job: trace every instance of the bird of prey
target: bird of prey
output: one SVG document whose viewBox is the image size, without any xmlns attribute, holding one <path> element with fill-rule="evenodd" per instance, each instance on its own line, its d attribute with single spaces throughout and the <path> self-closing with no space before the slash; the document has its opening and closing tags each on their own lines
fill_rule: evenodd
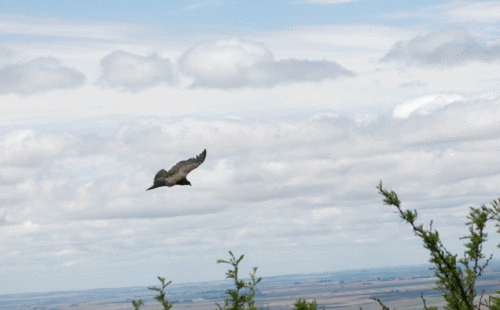
<svg viewBox="0 0 500 310">
<path fill-rule="evenodd" d="M 168 172 L 163 169 L 158 172 L 155 176 L 154 180 L 154 184 L 149 188 L 145 191 L 159 187 L 166 186 L 171 187 L 175 185 L 192 185 L 186 178 L 188 174 L 199 166 L 204 162 L 206 155 L 206 148 L 203 152 L 194 158 L 190 158 L 190 159 L 179 162 L 171 168 Z"/>
</svg>

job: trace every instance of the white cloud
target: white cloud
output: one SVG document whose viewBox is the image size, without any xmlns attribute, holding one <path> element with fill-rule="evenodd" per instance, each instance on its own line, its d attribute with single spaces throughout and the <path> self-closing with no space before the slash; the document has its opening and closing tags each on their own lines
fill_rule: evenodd
<svg viewBox="0 0 500 310">
<path fill-rule="evenodd" d="M 144 56 L 146 51 L 157 50 L 173 59 L 188 49 L 188 44 L 201 41 L 188 35 L 174 52 L 164 42 L 163 47 L 138 45 L 136 40 L 120 46 L 98 46 L 70 53 L 57 44 L 49 46 L 12 44 L 25 55 L 45 55 L 48 48 L 73 67 L 84 68 L 89 77 L 99 72 L 97 62 L 114 49 L 126 50 L 118 58 L 133 65 L 125 71 L 119 62 L 109 86 L 124 90 L 153 88 L 137 94 L 122 93 L 89 85 L 67 93 L 54 92 L 33 97 L 5 96 L 4 126 L 0 136 L 0 233 L 2 275 L 1 292 L 32 291 L 128 285 L 147 285 L 166 267 L 173 282 L 223 279 L 214 261 L 229 250 L 245 254 L 249 263 L 255 262 L 264 276 L 302 268 L 306 272 L 369 266 L 398 264 L 405 253 L 393 253 L 394 242 L 412 235 L 383 204 L 374 187 L 380 181 L 397 191 L 407 208 L 417 208 L 425 224 L 432 217 L 438 230 L 449 219 L 450 205 L 466 211 L 469 205 L 485 203 L 498 194 L 500 163 L 498 157 L 500 150 L 500 101 L 490 97 L 452 101 L 454 95 L 498 85 L 496 65 L 479 64 L 448 70 L 413 69 L 403 72 L 382 69 L 368 58 L 380 57 L 394 41 L 414 37 L 413 30 L 367 26 L 306 27 L 287 31 L 255 33 L 255 42 L 240 40 L 218 47 L 207 44 L 190 65 L 192 81 L 215 89 L 193 89 L 152 87 L 173 82 L 155 70 L 165 64 L 168 58 Z M 178 161 L 199 154 L 206 146 L 208 153 L 205 163 L 189 175 L 192 187 L 162 188 L 146 192 L 159 168 L 169 168 Z M 358 78 L 322 83 L 279 85 L 286 83 L 331 79 L 332 63 L 323 59 L 340 59 L 345 66 L 364 73 Z M 295 253 L 314 253 L 315 264 L 295 263 Z M 417 239 L 411 246 L 422 250 L 422 256 L 412 256 L 408 264 L 425 261 L 426 255 Z M 271 89 L 239 89 L 228 91 L 234 78 L 237 86 L 264 87 L 278 85 Z M 428 85 L 426 92 L 440 94 L 430 98 L 418 94 L 422 82 Z M 380 102 L 401 104 L 393 110 L 377 106 Z M 143 65 L 147 74 L 130 76 L 130 72 Z M 379 240 L 375 248 L 370 241 L 357 248 L 354 242 Z M 18 281 L 28 272 L 34 276 L 29 282 Z M 457 221 L 452 228 L 458 230 L 464 223 Z M 356 112 L 353 107 L 361 102 L 365 105 Z M 30 126 L 26 113 L 36 118 Z M 134 116 L 107 115 L 118 112 Z M 346 110 L 335 110 L 341 103 Z M 163 100 L 167 89 L 169 101 Z M 192 265 L 203 267 L 192 271 Z"/>
<path fill-rule="evenodd" d="M 450 104 L 423 117 L 414 118 L 410 117 L 407 119 L 408 129 L 405 130 L 404 137 L 408 144 L 416 145 L 424 143 L 438 145 L 442 143 L 445 145 L 451 141 L 474 141 L 489 140 L 496 136 L 495 131 L 500 129 L 495 119 L 500 115 L 499 97 L 493 100 L 480 99 L 478 100 L 467 100 Z M 492 143 L 484 148 L 485 151 L 490 152 L 496 149 L 496 143 Z M 470 150 L 473 151 L 472 145 Z"/>
<path fill-rule="evenodd" d="M 288 59 L 276 61 L 272 53 L 261 44 L 252 41 L 239 39 L 221 39 L 214 41 L 207 41 L 199 44 L 187 51 L 179 60 L 179 70 L 194 79 L 192 86 L 227 88 L 252 87 L 271 87 L 277 84 L 309 81 L 316 82 L 328 79 L 333 79 L 343 76 L 351 76 L 355 75 L 335 62 L 323 60 L 319 61 Z"/>
<path fill-rule="evenodd" d="M 500 145 L 499 100 L 479 99 L 471 102 L 448 104 L 415 118 L 393 119 L 390 114 L 378 116 L 360 125 L 354 119 L 326 111 L 291 117 L 261 117 L 257 120 L 242 113 L 233 113 L 233 117 L 188 117 L 104 118 L 91 129 L 98 132 L 100 126 L 106 126 L 107 135 L 79 132 L 67 124 L 49 129 L 50 125 L 11 131 L 0 136 L 0 232 L 0 245 L 5 253 L 0 262 L 10 268 L 33 268 L 33 260 L 43 268 L 52 268 L 57 278 L 65 277 L 61 268 L 80 266 L 82 273 L 95 268 L 93 283 L 113 286 L 107 275 L 124 266 L 131 266 L 120 285 L 144 285 L 136 279 L 140 273 L 145 282 L 158 275 L 158 268 L 143 269 L 144 257 L 172 264 L 172 279 L 187 281 L 210 279 L 213 274 L 185 273 L 184 268 L 196 262 L 212 270 L 207 258 L 220 255 L 229 249 L 247 254 L 272 252 L 282 247 L 277 256 L 301 246 L 308 250 L 320 245 L 324 255 L 339 252 L 339 248 L 352 246 L 353 242 L 370 239 L 379 240 L 378 247 L 391 246 L 398 222 L 390 208 L 384 207 L 374 187 L 381 179 L 397 192 L 409 208 L 418 207 L 418 202 L 424 200 L 429 208 L 419 213 L 425 223 L 432 217 L 438 230 L 451 206 L 486 202 L 484 197 L 495 197 L 500 181 Z M 188 176 L 193 186 L 156 189 L 146 192 L 158 170 L 200 153 L 206 147 L 207 161 Z M 273 262 L 261 262 L 258 267 L 285 273 L 292 265 L 279 270 L 270 268 Z M 67 288 L 68 281 L 51 284 L 50 290 Z M 79 284 L 68 279 L 74 289 L 80 288 Z M 197 257 L 185 256 L 195 250 Z M 17 275 L 13 270 L 2 276 Z M 276 259 L 281 265 L 291 263 Z"/>
<path fill-rule="evenodd" d="M 480 2 L 470 2 L 465 5 L 461 5 L 450 10 L 445 16 L 450 20 L 457 22 L 469 22 L 471 21 L 485 23 L 497 22 L 500 21 L 500 3 L 497 1 L 482 1 Z"/>
<path fill-rule="evenodd" d="M 320 208 L 322 209 L 313 210 L 311 213 L 311 217 L 317 220 L 327 220 L 330 218 L 334 217 L 338 217 L 342 215 L 342 210 L 337 208 Z"/>
<path fill-rule="evenodd" d="M 464 100 L 464 97 L 462 95 L 454 94 L 438 94 L 436 95 L 428 95 L 405 101 L 405 102 L 396 106 L 393 111 L 393 116 L 396 118 L 407 118 L 413 113 L 417 113 L 423 115 L 429 114 L 435 110 L 455 102 Z"/>
<path fill-rule="evenodd" d="M 51 57 L 40 57 L 24 63 L 19 63 L 5 66 L 0 69 L 0 94 L 4 94 L 13 93 L 23 95 L 29 95 L 46 91 L 58 89 L 63 89 L 74 88 L 83 85 L 85 78 L 84 74 L 75 69 L 63 66 L 61 60 Z"/>
<path fill-rule="evenodd" d="M 179 59 L 177 63 L 178 70 L 184 75 L 179 76 L 170 61 L 155 54 L 145 57 L 121 51 L 115 51 L 101 60 L 101 74 L 98 80 L 97 84 L 104 87 L 118 88 L 123 91 L 138 92 L 165 83 L 178 86 L 204 87 L 215 88 L 272 87 L 278 84 L 285 84 L 305 82 L 319 82 L 344 76 L 353 76 L 355 75 L 335 62 L 324 60 L 304 60 L 292 59 L 274 60 L 273 54 L 262 44 L 247 40 L 237 39 L 226 40 L 220 39 L 215 41 L 205 41 L 186 51 Z"/>
<path fill-rule="evenodd" d="M 335 199 L 346 199 L 355 193 L 359 198 L 370 194 L 369 182 L 375 182 L 388 173 L 396 178 L 403 177 L 406 172 L 396 173 L 398 165 L 408 165 L 403 157 L 411 156 L 422 159 L 430 165 L 438 164 L 416 150 L 400 150 L 397 145 L 412 145 L 432 138 L 433 143 L 446 142 L 465 135 L 490 137 L 499 125 L 493 121 L 498 113 L 494 101 L 478 101 L 474 104 L 450 104 L 463 99 L 460 95 L 436 95 L 421 97 L 404 103 L 394 108 L 394 117 L 400 120 L 389 121 L 384 117 L 373 118 L 362 124 L 344 116 L 324 117 L 307 116 L 303 119 L 249 121 L 243 116 L 239 119 L 206 120 L 189 118 L 169 119 L 130 120 L 118 127 L 115 133 L 107 137 L 83 134 L 68 134 L 62 127 L 59 133 L 44 134 L 31 130 L 23 130 L 4 135 L 0 141 L 1 173 L 4 198 L 19 196 L 19 202 L 30 216 L 28 220 L 46 222 L 54 218 L 85 219 L 148 218 L 217 213 L 234 204 L 280 201 L 291 206 L 315 205 L 319 208 L 330 208 Z M 199 154 L 205 147 L 208 152 L 207 161 L 190 175 L 192 187 L 176 187 L 172 189 L 160 189 L 144 194 L 145 189 L 150 186 L 154 175 L 161 168 L 167 169 L 178 161 Z M 9 212 L 11 221 L 16 222 L 27 220 L 24 215 Z M 187 191 L 200 198 L 197 202 L 182 194 Z M 431 168 L 421 170 L 422 177 L 434 173 Z M 420 113 L 419 119 L 408 117 L 413 113 Z M 158 207 L 168 200 L 169 208 Z M 433 147 L 426 154 L 433 154 Z M 466 119 L 455 115 L 467 115 Z"/>
<path fill-rule="evenodd" d="M 405 88 L 421 87 L 425 87 L 429 85 L 418 80 L 413 80 L 411 81 L 399 84 L 398 87 Z"/>
<path fill-rule="evenodd" d="M 391 49 L 381 60 L 382 62 L 399 61 L 414 65 L 425 66 L 459 66 L 471 61 L 491 62 L 500 60 L 500 44 L 490 44 L 480 38 L 472 36 L 464 29 L 451 29 L 449 30 L 432 32 L 426 35 L 420 35 L 408 41 L 401 41 L 395 44 Z"/>
<path fill-rule="evenodd" d="M 417 11 L 408 11 L 396 13 L 384 14 L 379 17 L 393 19 L 414 17 L 418 17 L 436 20 L 443 20 L 446 22 L 451 23 L 464 24 L 472 22 L 481 23 L 494 23 L 500 20 L 500 6 L 498 1 L 481 1 L 462 0 L 458 1 L 450 1 L 442 4 L 425 7 Z"/>
<path fill-rule="evenodd" d="M 156 54 L 152 54 L 146 57 L 133 54 L 121 51 L 115 51 L 102 59 L 100 63 L 101 69 L 101 74 L 97 83 L 101 86 L 115 88 L 120 88 L 121 90 L 135 92 L 156 86 L 162 83 L 174 84 L 176 80 L 176 74 L 170 60 L 162 58 Z"/>
<path fill-rule="evenodd" d="M 67 135 L 59 135 L 36 133 L 32 130 L 22 130 L 12 132 L 4 136 L 0 143 L 0 163 L 15 167 L 38 166 L 45 160 L 54 156 L 63 150 L 64 146 L 71 142 L 71 137 Z"/>
<path fill-rule="evenodd" d="M 179 61 L 181 67 L 190 74 L 208 79 L 224 78 L 229 80 L 233 77 L 241 74 L 241 71 L 257 63 L 264 62 L 270 62 L 274 59 L 272 53 L 261 44 L 239 39 L 227 40 L 220 39 L 215 41 L 206 41 L 201 43 L 186 51 Z"/>
</svg>

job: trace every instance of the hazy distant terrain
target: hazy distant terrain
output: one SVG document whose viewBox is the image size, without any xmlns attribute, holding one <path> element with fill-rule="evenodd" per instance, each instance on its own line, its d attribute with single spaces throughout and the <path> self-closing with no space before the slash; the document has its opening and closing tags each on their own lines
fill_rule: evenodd
<svg viewBox="0 0 500 310">
<path fill-rule="evenodd" d="M 420 294 L 424 293 L 428 306 L 439 305 L 443 302 L 440 292 L 432 289 L 436 279 L 433 272 L 426 266 L 420 266 L 341 271 L 329 273 L 267 277 L 257 286 L 258 290 L 256 297 L 258 307 L 266 309 L 292 309 L 292 304 L 300 297 L 309 300 L 316 299 L 319 306 L 328 309 L 358 309 L 360 305 L 365 309 L 381 309 L 380 305 L 369 299 L 370 295 L 380 298 L 388 307 L 402 309 L 423 309 Z M 129 287 L 127 288 L 97 289 L 93 290 L 22 294 L 0 295 L 0 309 L 31 309 L 35 310 L 64 309 L 80 310 L 89 309 L 133 309 L 130 299 L 141 299 L 146 302 L 142 309 L 157 309 L 159 304 L 151 297 L 155 294 L 146 287 Z M 215 302 L 221 303 L 226 296 L 225 290 L 232 287 L 231 281 L 213 281 L 215 282 L 172 284 L 168 286 L 167 298 L 175 303 L 173 309 L 215 309 Z M 491 294 L 500 289 L 500 261 L 491 261 L 484 275 L 480 277 L 476 287 L 479 294 L 485 289 L 485 295 Z M 151 285 L 157 285 L 154 280 Z"/>
</svg>

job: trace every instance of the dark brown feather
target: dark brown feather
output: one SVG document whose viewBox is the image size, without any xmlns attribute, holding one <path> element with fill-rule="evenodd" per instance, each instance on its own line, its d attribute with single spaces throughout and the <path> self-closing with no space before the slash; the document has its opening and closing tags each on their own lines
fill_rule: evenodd
<svg viewBox="0 0 500 310">
<path fill-rule="evenodd" d="M 206 157 L 206 148 L 202 153 L 193 158 L 179 162 L 170 169 L 167 176 L 172 176 L 179 173 L 182 174 L 187 175 L 188 173 L 196 168 L 203 163 Z"/>
<path fill-rule="evenodd" d="M 155 176 L 154 181 L 154 185 L 147 190 L 163 186 L 186 185 L 191 185 L 189 181 L 185 178 L 191 171 L 195 169 L 203 163 L 206 157 L 206 148 L 202 153 L 193 158 L 179 162 L 171 168 L 168 172 L 163 169 L 159 171 Z"/>
<path fill-rule="evenodd" d="M 158 179 L 158 178 L 162 177 L 164 178 L 168 176 L 168 172 L 166 170 L 162 169 L 155 175 L 154 179 Z"/>
</svg>

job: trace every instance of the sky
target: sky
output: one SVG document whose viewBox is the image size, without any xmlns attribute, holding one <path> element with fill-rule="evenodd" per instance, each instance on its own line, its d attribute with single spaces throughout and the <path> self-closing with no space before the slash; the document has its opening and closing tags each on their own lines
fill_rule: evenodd
<svg viewBox="0 0 500 310">
<path fill-rule="evenodd" d="M 176 283 L 224 280 L 227 266 L 215 264 L 218 258 L 229 259 L 228 251 L 245 256 L 240 270 L 244 276 L 258 265 L 257 276 L 269 276 L 394 266 L 427 264 L 429 255 L 408 224 L 401 222 L 394 208 L 384 205 L 376 187 L 381 179 L 385 187 L 397 192 L 405 208 L 418 210 L 419 222 L 427 227 L 432 219 L 447 249 L 462 256 L 468 210 L 499 198 L 500 175 L 500 1 L 392 1 L 352 0 L 202 1 L 25 1 L 0 1 L 0 292 L 4 294 L 154 285 L 160 275 Z M 163 187 L 147 192 L 156 173 L 207 150 L 206 162 L 188 175 L 192 186 Z M 493 222 L 489 224 L 484 254 L 498 256 L 500 239 Z"/>
</svg>

